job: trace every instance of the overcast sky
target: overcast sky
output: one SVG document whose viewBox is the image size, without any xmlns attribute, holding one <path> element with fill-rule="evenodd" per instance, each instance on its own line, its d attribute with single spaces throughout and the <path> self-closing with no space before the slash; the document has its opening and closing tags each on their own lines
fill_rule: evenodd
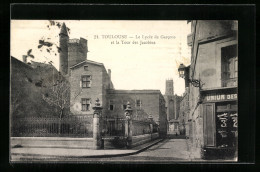
<svg viewBox="0 0 260 172">
<path fill-rule="evenodd" d="M 165 92 L 165 80 L 171 78 L 174 80 L 174 93 L 180 95 L 184 92 L 184 80 L 178 77 L 178 73 L 177 68 L 180 63 L 189 64 L 190 54 L 190 49 L 187 45 L 187 35 L 191 32 L 190 25 L 185 21 L 125 21 L 79 20 L 57 21 L 60 22 L 65 22 L 70 31 L 69 35 L 70 39 L 83 37 L 88 40 L 88 51 L 87 59 L 105 64 L 106 69 L 112 69 L 112 80 L 116 89 L 160 89 L 163 95 Z M 43 38 L 54 43 L 58 44 L 58 37 L 59 31 L 58 27 L 46 28 L 50 21 L 44 20 L 11 20 L 11 55 L 22 61 L 22 55 L 25 55 L 29 49 L 32 49 L 32 54 L 35 56 L 34 61 L 44 62 L 53 61 L 58 70 L 59 63 L 59 56 L 54 53 L 49 54 L 45 51 L 41 51 L 37 48 L 39 40 Z M 123 39 L 104 38 L 102 35 L 127 35 L 127 38 Z M 156 44 L 144 44 L 140 45 L 140 41 L 145 42 L 150 41 Z M 122 44 L 122 40 L 130 42 L 130 44 Z M 98 39 L 94 39 L 94 35 L 98 35 Z M 117 40 L 120 44 L 115 44 Z M 138 44 L 133 44 L 134 40 Z M 114 40 L 114 44 L 110 43 Z"/>
</svg>

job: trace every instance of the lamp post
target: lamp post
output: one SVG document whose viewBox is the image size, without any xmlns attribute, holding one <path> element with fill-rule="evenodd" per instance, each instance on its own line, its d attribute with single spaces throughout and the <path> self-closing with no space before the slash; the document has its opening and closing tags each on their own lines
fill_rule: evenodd
<svg viewBox="0 0 260 172">
<path fill-rule="evenodd" d="M 179 69 L 178 67 L 179 77 L 186 79 L 185 80 L 185 84 L 187 88 L 187 84 L 190 83 L 195 87 L 199 87 L 200 89 L 201 85 L 201 81 L 196 79 L 189 79 L 189 67 L 184 66 L 186 65 L 180 64 Z"/>
<path fill-rule="evenodd" d="M 125 126 L 125 132 L 126 142 L 126 146 L 127 148 L 131 148 L 132 142 L 132 117 L 131 119 L 132 115 L 132 111 L 133 111 L 131 107 L 130 102 L 129 103 L 128 101 L 127 106 L 125 110 L 125 115 L 126 119 Z"/>
<path fill-rule="evenodd" d="M 95 104 L 95 106 L 93 108 L 94 112 L 93 117 L 93 149 L 99 149 L 101 148 L 101 144 L 100 127 L 100 123 L 99 119 L 101 115 L 101 112 L 103 108 L 101 106 L 99 102 L 99 100 L 97 97 Z"/>
</svg>

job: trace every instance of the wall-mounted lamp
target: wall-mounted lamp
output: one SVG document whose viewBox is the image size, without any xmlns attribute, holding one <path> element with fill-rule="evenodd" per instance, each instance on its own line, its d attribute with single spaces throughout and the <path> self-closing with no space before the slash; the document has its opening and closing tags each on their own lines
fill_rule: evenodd
<svg viewBox="0 0 260 172">
<path fill-rule="evenodd" d="M 185 83 L 191 83 L 194 87 L 200 87 L 201 85 L 201 81 L 199 80 L 193 79 L 189 79 L 189 67 L 184 66 L 186 65 L 180 64 L 179 69 L 178 67 L 179 77 L 180 77 L 185 79 Z M 186 85 L 188 84 L 184 84 Z"/>
</svg>

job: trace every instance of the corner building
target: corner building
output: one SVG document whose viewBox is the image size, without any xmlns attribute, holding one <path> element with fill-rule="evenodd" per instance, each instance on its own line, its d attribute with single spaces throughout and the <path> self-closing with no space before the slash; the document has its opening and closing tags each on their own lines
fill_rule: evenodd
<svg viewBox="0 0 260 172">
<path fill-rule="evenodd" d="M 186 107 L 182 112 L 188 116 L 182 118 L 187 120 L 183 123 L 187 126 L 190 142 L 192 146 L 192 151 L 200 158 L 210 159 L 223 158 L 235 158 L 237 155 L 237 141 L 238 133 L 237 129 L 238 125 L 237 102 L 238 57 L 237 50 L 237 45 L 238 41 L 237 36 L 237 21 L 210 21 L 192 20 L 191 23 L 191 34 L 188 35 L 187 40 L 188 44 L 191 48 L 191 64 L 188 68 L 188 77 L 185 78 L 187 84 L 188 79 L 200 81 L 200 87 L 195 87 L 189 81 L 186 96 L 188 100 L 184 99 L 182 105 L 189 105 L 189 108 Z"/>
</svg>

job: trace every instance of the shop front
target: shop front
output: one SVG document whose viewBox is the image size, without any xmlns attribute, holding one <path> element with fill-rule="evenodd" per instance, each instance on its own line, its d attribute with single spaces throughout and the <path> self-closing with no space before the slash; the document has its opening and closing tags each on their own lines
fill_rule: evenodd
<svg viewBox="0 0 260 172">
<path fill-rule="evenodd" d="M 204 146 L 202 150 L 203 152 L 203 157 L 206 159 L 214 159 L 219 158 L 224 159 L 228 159 L 237 157 L 237 153 L 238 131 L 237 129 L 238 125 L 237 100 L 237 87 L 224 87 L 224 88 L 205 90 L 201 90 L 201 94 L 203 110 L 203 128 Z"/>
</svg>

